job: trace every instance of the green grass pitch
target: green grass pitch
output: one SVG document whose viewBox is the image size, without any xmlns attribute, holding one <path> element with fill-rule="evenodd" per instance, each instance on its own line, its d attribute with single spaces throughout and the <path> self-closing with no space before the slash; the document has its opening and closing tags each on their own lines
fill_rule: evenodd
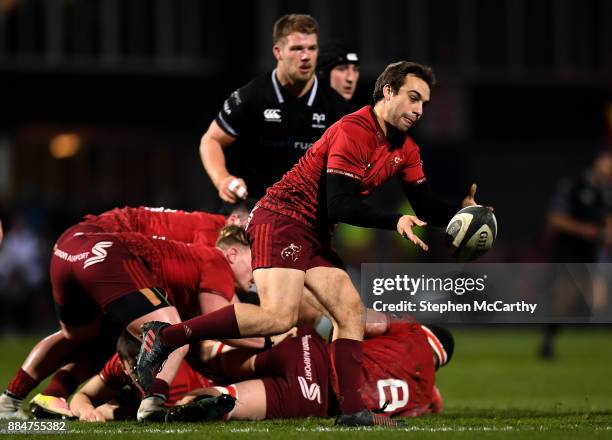
<svg viewBox="0 0 612 440">
<path fill-rule="evenodd" d="M 455 355 L 450 365 L 439 372 L 438 383 L 444 398 L 445 408 L 442 414 L 410 420 L 408 427 L 395 430 L 379 428 L 355 429 L 335 429 L 332 419 L 311 419 L 295 421 L 243 422 L 175 425 L 124 423 L 88 424 L 69 421 L 67 439 L 83 438 L 169 438 L 173 436 L 189 439 L 238 439 L 248 437 L 294 439 L 310 438 L 359 439 L 409 437 L 422 439 L 437 438 L 461 439 L 484 438 L 593 439 L 612 438 L 612 330 L 573 328 L 563 329 L 558 340 L 558 357 L 552 362 L 541 361 L 535 356 L 539 335 L 535 328 L 497 327 L 493 328 L 467 328 L 456 332 L 457 345 Z M 3 387 L 31 347 L 33 339 L 6 339 L 0 339 L 0 378 Z M 38 435 L 18 435 L 20 439 L 31 437 L 41 439 Z"/>
</svg>

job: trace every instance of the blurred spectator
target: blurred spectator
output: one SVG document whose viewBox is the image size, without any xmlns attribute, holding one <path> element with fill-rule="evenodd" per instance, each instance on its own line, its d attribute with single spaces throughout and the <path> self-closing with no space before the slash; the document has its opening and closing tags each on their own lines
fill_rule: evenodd
<svg viewBox="0 0 612 440">
<path fill-rule="evenodd" d="M 549 261 L 559 263 L 596 263 L 599 259 L 599 254 L 603 247 L 607 214 L 606 195 L 612 183 L 612 152 L 604 151 L 595 158 L 592 167 L 577 177 L 562 179 L 553 198 L 547 219 L 547 226 L 549 230 Z M 601 279 L 592 279 L 585 265 L 584 271 L 580 266 L 572 266 L 557 275 L 551 293 L 555 312 L 562 316 L 574 310 L 584 295 L 589 297 L 584 299 L 594 305 L 594 295 L 601 295 Z M 539 353 L 542 358 L 554 358 L 554 339 L 559 330 L 559 324 L 549 324 L 545 328 Z M 580 286 L 593 286 L 592 292 L 580 291 Z M 596 298 L 599 303 L 602 298 Z"/>
<path fill-rule="evenodd" d="M 576 178 L 567 178 L 562 180 L 553 199 L 552 205 L 547 218 L 547 224 L 553 235 L 551 242 L 551 261 L 566 262 L 597 262 L 597 255 L 603 243 L 606 215 L 605 196 L 606 189 L 612 180 L 612 152 L 606 151 L 597 156 L 591 168 Z"/>
<path fill-rule="evenodd" d="M 30 312 L 37 304 L 37 294 L 41 292 L 45 280 L 44 259 L 41 250 L 43 245 L 42 241 L 33 229 L 20 217 L 16 216 L 7 229 L 0 252 L 0 298 L 3 305 L 2 310 L 3 317 L 2 323 L 10 328 L 22 330 L 30 323 L 23 317 L 32 316 Z"/>
</svg>

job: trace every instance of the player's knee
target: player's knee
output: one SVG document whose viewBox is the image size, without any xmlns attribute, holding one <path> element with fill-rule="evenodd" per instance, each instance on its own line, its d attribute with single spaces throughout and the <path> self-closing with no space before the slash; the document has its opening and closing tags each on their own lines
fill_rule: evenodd
<svg viewBox="0 0 612 440">
<path fill-rule="evenodd" d="M 298 312 L 289 311 L 281 315 L 274 315 L 270 317 L 274 328 L 272 329 L 273 333 L 283 333 L 288 331 L 297 324 L 298 318 Z"/>
<path fill-rule="evenodd" d="M 296 325 L 297 325 L 299 314 L 299 306 L 285 303 L 270 303 L 261 305 L 262 309 L 266 312 L 266 319 L 268 322 L 268 330 L 274 334 L 286 332 Z"/>
</svg>

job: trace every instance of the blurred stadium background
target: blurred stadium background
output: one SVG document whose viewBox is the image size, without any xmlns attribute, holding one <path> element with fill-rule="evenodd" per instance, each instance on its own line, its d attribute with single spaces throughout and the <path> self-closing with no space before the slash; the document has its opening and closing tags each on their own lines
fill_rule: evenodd
<svg viewBox="0 0 612 440">
<path fill-rule="evenodd" d="M 612 2 L 605 0 L 389 0 L 382 3 L 371 0 L 272 0 L 212 2 L 192 0 L 0 0 L 0 214 L 5 230 L 5 242 L 0 251 L 0 337 L 25 333 L 39 334 L 56 327 L 47 276 L 47 265 L 52 243 L 61 231 L 84 215 L 123 205 L 163 206 L 188 210 L 217 210 L 217 196 L 203 169 L 198 154 L 199 139 L 228 94 L 257 74 L 272 68 L 271 31 L 275 19 L 288 12 L 310 13 L 320 22 L 320 43 L 336 38 L 352 44 L 360 53 L 362 74 L 355 101 L 367 105 L 375 78 L 389 62 L 407 58 L 433 65 L 439 81 L 424 120 L 413 134 L 422 149 L 426 170 L 434 188 L 452 198 L 462 198 L 473 180 L 479 183 L 478 201 L 495 206 L 501 233 L 488 261 L 540 261 L 545 234 L 545 214 L 558 179 L 581 171 L 601 148 L 610 148 L 612 137 Z M 393 234 L 345 227 L 339 230 L 337 246 L 352 266 L 362 262 L 413 261 L 421 258 Z M 375 195 L 375 203 L 389 208 L 404 198 L 393 185 Z M 430 232 L 427 240 L 435 246 L 426 261 L 447 260 L 440 233 Z"/>
</svg>

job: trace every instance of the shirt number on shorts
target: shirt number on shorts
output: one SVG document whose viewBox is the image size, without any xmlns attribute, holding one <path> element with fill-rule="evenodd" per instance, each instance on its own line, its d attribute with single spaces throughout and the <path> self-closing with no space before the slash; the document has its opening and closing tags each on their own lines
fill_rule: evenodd
<svg viewBox="0 0 612 440">
<path fill-rule="evenodd" d="M 379 394 L 379 405 L 382 409 L 386 403 L 387 405 L 384 411 L 387 412 L 391 412 L 404 406 L 409 402 L 409 392 L 408 385 L 405 381 L 397 379 L 386 379 L 377 381 L 377 385 Z"/>
</svg>

